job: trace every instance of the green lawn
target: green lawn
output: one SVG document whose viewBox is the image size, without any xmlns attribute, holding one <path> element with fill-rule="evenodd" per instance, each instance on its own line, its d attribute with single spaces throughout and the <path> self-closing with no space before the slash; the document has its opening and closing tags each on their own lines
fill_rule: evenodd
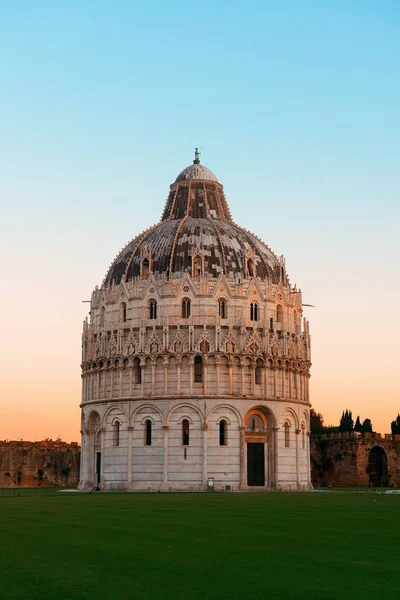
<svg viewBox="0 0 400 600">
<path fill-rule="evenodd" d="M 86 599 L 205 599 L 209 598 L 288 599 L 398 599 L 400 595 L 400 496 L 350 493 L 190 494 L 157 493 L 153 494 L 80 494 L 39 490 L 20 496 L 0 495 L 0 600 Z"/>
</svg>

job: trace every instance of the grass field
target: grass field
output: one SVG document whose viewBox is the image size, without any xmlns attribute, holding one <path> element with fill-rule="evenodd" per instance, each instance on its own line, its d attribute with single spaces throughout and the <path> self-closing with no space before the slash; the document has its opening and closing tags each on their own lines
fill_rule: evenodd
<svg viewBox="0 0 400 600">
<path fill-rule="evenodd" d="M 38 490 L 29 494 L 0 496 L 0 600 L 86 599 L 226 599 L 299 599 L 399 599 L 400 592 L 400 497 L 369 493 L 259 494 L 127 494 L 80 494 Z"/>
</svg>

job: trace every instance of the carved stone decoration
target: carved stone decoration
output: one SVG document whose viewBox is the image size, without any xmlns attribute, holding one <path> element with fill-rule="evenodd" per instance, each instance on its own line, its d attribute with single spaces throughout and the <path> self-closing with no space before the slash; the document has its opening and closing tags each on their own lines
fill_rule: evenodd
<svg viewBox="0 0 400 600">
<path fill-rule="evenodd" d="M 97 337 L 95 347 L 95 358 L 99 358 L 101 354 L 102 345 L 101 340 L 101 335 L 103 334 L 99 333 Z"/>
<path fill-rule="evenodd" d="M 187 346 L 186 341 L 184 338 L 183 334 L 178 330 L 169 348 L 170 352 L 174 353 L 178 355 L 185 351 L 187 351 Z"/>
<path fill-rule="evenodd" d="M 251 353 L 253 354 L 257 354 L 260 352 L 261 348 L 261 342 L 255 332 L 253 332 L 246 346 L 246 350 Z"/>
<path fill-rule="evenodd" d="M 237 347 L 238 347 L 237 341 L 231 331 L 228 331 L 221 345 L 221 350 L 228 353 L 234 353 L 237 351 Z"/>
<path fill-rule="evenodd" d="M 115 335 L 114 332 L 112 332 L 109 339 L 109 345 L 108 354 L 110 357 L 115 355 L 117 351 L 117 340 Z"/>
<path fill-rule="evenodd" d="M 132 330 L 130 330 L 126 343 L 125 348 L 125 353 L 127 356 L 131 356 L 137 352 L 139 344 L 137 339 L 134 334 Z"/>
<path fill-rule="evenodd" d="M 153 331 L 148 340 L 148 342 L 146 346 L 146 351 L 145 349 L 146 354 L 153 354 L 153 355 L 158 353 L 161 352 L 162 348 L 162 343 L 160 339 L 155 331 Z"/>
<path fill-rule="evenodd" d="M 195 345 L 195 349 L 197 352 L 201 352 L 206 353 L 214 351 L 214 346 L 206 330 L 203 330 L 203 331 L 197 340 L 196 344 Z M 202 343 L 205 342 L 205 344 Z"/>
</svg>

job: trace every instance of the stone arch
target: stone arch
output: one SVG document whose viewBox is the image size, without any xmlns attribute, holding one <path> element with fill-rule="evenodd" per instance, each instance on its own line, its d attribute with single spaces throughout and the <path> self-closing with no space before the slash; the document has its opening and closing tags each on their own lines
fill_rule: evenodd
<svg viewBox="0 0 400 600">
<path fill-rule="evenodd" d="M 162 411 L 154 404 L 150 403 L 146 403 L 146 404 L 139 405 L 131 415 L 130 424 L 132 426 L 134 425 L 135 419 L 137 415 L 140 411 L 144 411 L 147 409 L 149 409 L 156 412 L 160 416 L 162 424 L 163 426 L 165 420 Z"/>
<path fill-rule="evenodd" d="M 380 446 L 375 446 L 369 451 L 368 460 L 369 485 L 376 487 L 385 487 L 389 485 L 388 468 L 388 461 L 386 451 Z"/>
<path fill-rule="evenodd" d="M 246 425 L 247 421 L 246 419 L 252 414 L 254 414 L 258 412 L 262 413 L 267 423 L 268 428 L 276 428 L 277 424 L 276 418 L 273 412 L 270 408 L 266 406 L 262 406 L 255 404 L 247 411 L 244 420 L 244 425 Z"/>
<path fill-rule="evenodd" d="M 88 429 L 93 430 L 97 430 L 100 426 L 101 428 L 101 418 L 99 414 L 96 410 L 92 410 L 89 414 L 87 419 Z"/>
<path fill-rule="evenodd" d="M 294 426 L 296 430 L 297 429 L 298 429 L 299 424 L 298 417 L 294 410 L 293 409 L 289 407 L 285 407 L 281 412 L 279 416 L 279 422 L 283 424 L 286 420 L 289 420 L 290 424 Z"/>
<path fill-rule="evenodd" d="M 232 411 L 236 416 L 238 420 L 239 427 L 243 426 L 243 420 L 241 415 L 239 411 L 234 407 L 228 404 L 219 404 L 211 409 L 207 415 L 206 420 L 209 421 L 214 413 L 219 410 L 223 411 Z M 224 412 L 224 416 L 220 416 L 221 419 L 224 418 L 228 420 L 228 418 Z M 228 422 L 230 425 L 230 420 Z"/>
<path fill-rule="evenodd" d="M 127 421 L 126 411 L 119 405 L 113 405 L 107 409 L 103 416 L 102 423 L 102 427 L 106 427 L 107 421 L 108 420 L 111 413 L 113 412 L 118 413 L 114 416 L 117 417 L 121 417 L 121 413 L 125 420 Z"/>
<path fill-rule="evenodd" d="M 193 404 L 185 403 L 181 403 L 171 408 L 167 415 L 165 420 L 165 424 L 169 426 L 170 425 L 170 421 L 173 414 L 175 412 L 184 408 L 193 409 L 199 416 L 202 424 L 203 422 L 203 415 L 201 411 L 198 407 Z"/>
</svg>

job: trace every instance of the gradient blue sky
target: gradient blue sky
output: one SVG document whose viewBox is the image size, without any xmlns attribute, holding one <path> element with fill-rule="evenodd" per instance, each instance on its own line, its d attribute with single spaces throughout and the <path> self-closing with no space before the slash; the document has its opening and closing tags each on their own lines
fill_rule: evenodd
<svg viewBox="0 0 400 600">
<path fill-rule="evenodd" d="M 306 310 L 313 338 L 312 402 L 328 422 L 337 422 L 344 407 L 371 418 L 376 430 L 385 432 L 400 409 L 399 365 L 400 301 L 399 262 L 400 4 L 394 1 L 166 2 L 12 2 L 0 8 L 0 70 L 1 74 L 0 119 L 1 267 L 3 281 L 0 305 L 3 314 L 1 350 L 0 438 L 79 437 L 80 333 L 87 306 L 81 303 L 101 281 L 116 252 L 138 232 L 158 220 L 171 181 L 192 159 L 194 145 L 202 148 L 202 162 L 212 169 L 223 184 L 234 219 L 263 238 L 279 254 L 285 254 L 290 279 L 303 289 L 305 301 L 317 306 Z"/>
</svg>

